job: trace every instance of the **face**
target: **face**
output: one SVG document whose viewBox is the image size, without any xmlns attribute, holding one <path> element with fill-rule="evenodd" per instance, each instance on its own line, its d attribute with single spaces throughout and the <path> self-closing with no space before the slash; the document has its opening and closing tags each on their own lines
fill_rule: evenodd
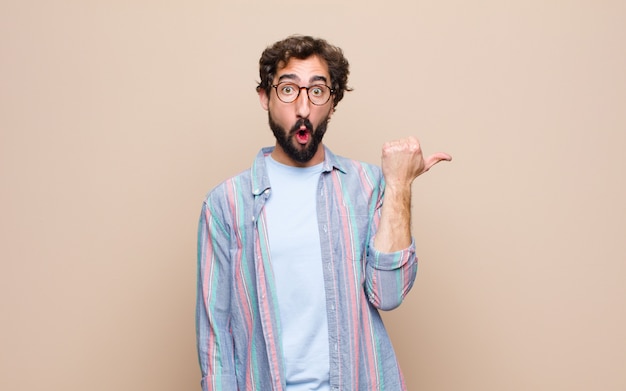
<svg viewBox="0 0 626 391">
<path fill-rule="evenodd" d="M 320 106 L 314 105 L 309 101 L 306 90 L 302 89 L 297 99 L 290 103 L 285 103 L 278 99 L 276 89 L 272 88 L 269 95 L 264 90 L 258 91 L 262 107 L 268 111 L 269 124 L 276 138 L 276 146 L 271 156 L 279 162 L 288 165 L 305 167 L 321 163 L 324 159 L 324 150 L 321 146 L 328 122 L 333 111 L 333 97 L 326 103 Z M 317 84 L 331 84 L 328 68 L 325 61 L 316 56 L 305 59 L 291 59 L 286 66 L 279 67 L 272 84 L 288 82 L 301 87 L 307 87 Z"/>
</svg>

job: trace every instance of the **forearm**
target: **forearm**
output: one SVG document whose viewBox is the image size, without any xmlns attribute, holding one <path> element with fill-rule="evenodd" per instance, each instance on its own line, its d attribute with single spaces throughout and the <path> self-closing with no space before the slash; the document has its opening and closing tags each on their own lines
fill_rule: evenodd
<svg viewBox="0 0 626 391">
<path fill-rule="evenodd" d="M 374 246 L 378 251 L 385 252 L 393 252 L 402 250 L 408 247 L 412 243 L 411 228 L 411 184 L 407 183 L 400 186 L 388 186 L 385 190 L 384 200 L 382 206 L 379 226 L 374 238 Z"/>
</svg>

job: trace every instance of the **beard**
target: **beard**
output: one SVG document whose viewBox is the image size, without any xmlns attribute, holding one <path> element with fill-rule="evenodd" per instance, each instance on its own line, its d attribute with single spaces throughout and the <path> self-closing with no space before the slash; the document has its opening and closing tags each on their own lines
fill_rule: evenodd
<svg viewBox="0 0 626 391">
<path fill-rule="evenodd" d="M 276 139 L 278 144 L 291 159 L 299 163 L 307 163 L 314 157 L 323 139 L 329 121 L 329 117 L 324 118 L 318 126 L 314 129 L 312 123 L 307 119 L 299 119 L 288 132 L 284 128 L 274 121 L 270 112 L 268 113 L 269 121 L 269 125 Z M 295 137 L 303 124 L 310 134 L 310 141 L 307 146 L 302 146 L 293 140 Z"/>
</svg>

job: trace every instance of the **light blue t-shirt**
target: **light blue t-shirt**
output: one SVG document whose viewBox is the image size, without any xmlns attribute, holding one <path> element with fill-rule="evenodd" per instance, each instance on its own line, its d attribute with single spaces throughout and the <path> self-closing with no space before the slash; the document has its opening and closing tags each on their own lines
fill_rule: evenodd
<svg viewBox="0 0 626 391">
<path fill-rule="evenodd" d="M 271 193 L 266 205 L 266 212 L 272 267 L 274 273 L 278 298 L 287 384 L 287 390 L 292 391 L 329 390 L 329 350 L 327 313 L 316 206 L 316 195 L 323 164 L 304 168 L 289 166 L 278 163 L 268 155 L 266 161 L 271 187 Z"/>
</svg>

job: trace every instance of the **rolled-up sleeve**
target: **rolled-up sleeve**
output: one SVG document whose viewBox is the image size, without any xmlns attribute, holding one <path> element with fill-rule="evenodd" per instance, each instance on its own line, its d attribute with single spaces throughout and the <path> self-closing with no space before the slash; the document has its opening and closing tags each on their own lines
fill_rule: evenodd
<svg viewBox="0 0 626 391">
<path fill-rule="evenodd" d="M 388 253 L 380 252 L 373 247 L 373 238 L 369 242 L 366 266 L 366 282 L 365 287 L 367 296 L 370 302 L 377 308 L 384 310 L 390 310 L 399 306 L 402 302 L 412 287 L 416 277 L 417 269 L 417 258 L 415 252 L 414 239 L 409 247 L 400 251 Z"/>
</svg>

